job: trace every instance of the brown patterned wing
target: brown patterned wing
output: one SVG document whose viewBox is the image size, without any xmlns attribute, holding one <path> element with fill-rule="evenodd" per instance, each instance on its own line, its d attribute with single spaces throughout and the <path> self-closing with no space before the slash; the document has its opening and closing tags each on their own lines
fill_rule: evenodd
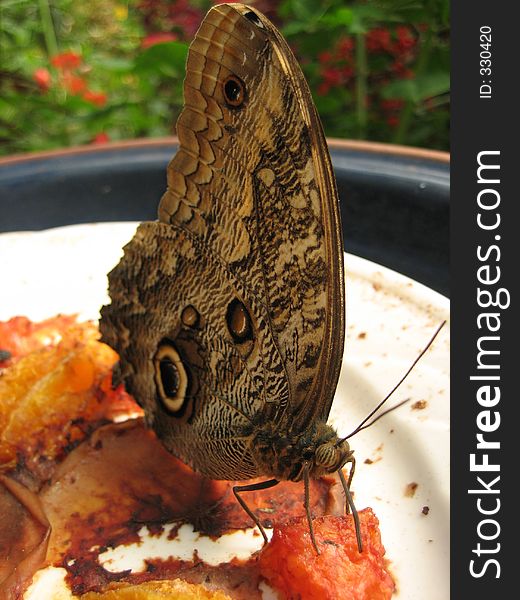
<svg viewBox="0 0 520 600">
<path fill-rule="evenodd" d="M 118 350 L 127 386 L 145 408 L 152 425 L 172 451 L 207 475 L 219 478 L 245 478 L 259 474 L 248 449 L 250 425 L 265 418 L 301 431 L 314 419 L 327 419 L 340 370 L 344 335 L 343 251 L 336 189 L 325 138 L 303 75 L 284 39 L 264 16 L 245 5 L 219 5 L 209 11 L 189 49 L 184 90 L 185 106 L 176 125 L 181 146 L 168 167 L 168 188 L 159 205 L 159 223 L 143 224 L 110 277 L 111 305 L 103 309 L 101 327 L 104 338 Z"/>
<path fill-rule="evenodd" d="M 160 219 L 190 230 L 213 252 L 219 253 L 234 277 L 246 282 L 252 296 L 262 298 L 290 383 L 290 413 L 304 421 L 318 414 L 326 418 L 339 372 L 343 343 L 343 294 L 342 239 L 339 222 L 337 194 L 325 140 L 307 85 L 292 53 L 279 33 L 262 15 L 243 5 L 221 5 L 210 11 L 190 48 L 185 85 L 185 107 L 177 125 L 181 148 L 169 166 L 169 188 L 162 200 L 159 211 Z M 232 92 L 236 79 L 242 88 L 243 102 L 239 105 L 230 101 L 225 89 Z M 277 403 L 281 400 L 268 395 L 268 399 Z"/>
</svg>

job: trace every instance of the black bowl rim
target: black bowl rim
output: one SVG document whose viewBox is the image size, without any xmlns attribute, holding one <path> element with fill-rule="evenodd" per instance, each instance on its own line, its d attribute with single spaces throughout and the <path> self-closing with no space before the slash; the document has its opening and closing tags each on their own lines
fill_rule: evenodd
<svg viewBox="0 0 520 600">
<path fill-rule="evenodd" d="M 178 139 L 175 135 L 166 137 L 147 138 L 70 147 L 53 150 L 37 152 L 31 152 L 0 157 L 0 167 L 27 162 L 40 160 L 106 152 L 122 151 L 130 149 L 162 147 L 166 145 L 178 144 Z M 358 140 L 326 138 L 330 151 L 341 150 L 364 152 L 372 154 L 382 154 L 405 158 L 411 158 L 442 163 L 450 163 L 450 154 L 447 152 L 416 147 Z"/>
</svg>

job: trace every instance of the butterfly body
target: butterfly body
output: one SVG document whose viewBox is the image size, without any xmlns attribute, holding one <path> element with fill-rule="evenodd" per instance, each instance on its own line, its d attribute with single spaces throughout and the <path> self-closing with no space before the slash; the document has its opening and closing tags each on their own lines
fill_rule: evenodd
<svg viewBox="0 0 520 600">
<path fill-rule="evenodd" d="M 342 236 L 336 187 L 324 134 L 308 88 L 294 56 L 275 27 L 258 12 L 241 4 L 218 5 L 209 11 L 189 49 L 184 89 L 185 105 L 177 123 L 179 150 L 168 166 L 168 188 L 159 205 L 159 221 L 141 224 L 118 266 L 108 275 L 111 304 L 102 308 L 101 335 L 120 355 L 120 378 L 144 409 L 146 419 L 168 449 L 207 477 L 237 481 L 262 476 L 296 481 L 336 471 L 353 458 L 347 442 L 339 439 L 327 421 L 341 367 L 344 337 L 344 293 Z"/>
<path fill-rule="evenodd" d="M 307 464 L 309 476 L 313 478 L 318 478 L 324 475 L 336 472 L 347 463 L 352 454 L 348 442 L 339 439 L 336 432 L 332 426 L 320 421 L 313 424 L 303 431 L 292 432 L 289 428 L 282 428 L 276 423 L 264 422 L 255 427 L 252 439 L 252 453 L 262 475 L 284 480 L 301 481 L 304 477 L 304 468 Z"/>
</svg>

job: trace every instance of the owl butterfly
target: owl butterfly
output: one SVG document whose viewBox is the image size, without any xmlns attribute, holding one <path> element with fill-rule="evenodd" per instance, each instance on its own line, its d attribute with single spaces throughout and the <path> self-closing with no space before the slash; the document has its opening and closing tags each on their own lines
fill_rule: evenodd
<svg viewBox="0 0 520 600">
<path fill-rule="evenodd" d="M 316 549 L 308 501 L 309 479 L 338 472 L 350 503 L 349 484 L 341 468 L 351 462 L 350 480 L 353 474 L 354 458 L 348 443 L 327 422 L 340 371 L 344 340 L 344 287 L 342 235 L 336 186 L 323 130 L 302 72 L 284 38 L 263 14 L 242 4 L 222 4 L 209 10 L 189 49 L 184 86 L 184 107 L 176 125 L 180 147 L 168 166 L 168 187 L 158 206 L 158 222 L 141 223 L 118 266 L 108 275 L 111 304 L 102 308 L 101 335 L 120 355 L 119 376 L 145 411 L 146 419 L 167 449 L 208 478 L 234 480 L 268 477 L 264 483 L 235 487 L 235 497 L 267 536 L 239 493 L 274 486 L 279 480 L 304 481 L 311 538 Z"/>
</svg>

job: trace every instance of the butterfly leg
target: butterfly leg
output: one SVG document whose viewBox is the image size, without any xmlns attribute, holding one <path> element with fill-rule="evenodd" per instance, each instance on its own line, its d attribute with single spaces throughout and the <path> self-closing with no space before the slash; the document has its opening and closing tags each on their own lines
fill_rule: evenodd
<svg viewBox="0 0 520 600">
<path fill-rule="evenodd" d="M 305 462 L 303 466 L 304 492 L 305 493 L 304 504 L 312 543 L 318 556 L 320 553 L 315 536 L 314 530 L 312 522 L 312 517 L 310 507 L 310 493 L 309 470 L 309 463 Z"/>
<path fill-rule="evenodd" d="M 260 531 L 264 539 L 265 543 L 268 543 L 268 539 L 265 530 L 257 516 L 254 514 L 240 495 L 243 492 L 263 490 L 276 486 L 279 482 L 276 478 L 253 484 L 233 487 L 233 492 L 237 500 L 243 509 L 254 522 Z"/>
</svg>

